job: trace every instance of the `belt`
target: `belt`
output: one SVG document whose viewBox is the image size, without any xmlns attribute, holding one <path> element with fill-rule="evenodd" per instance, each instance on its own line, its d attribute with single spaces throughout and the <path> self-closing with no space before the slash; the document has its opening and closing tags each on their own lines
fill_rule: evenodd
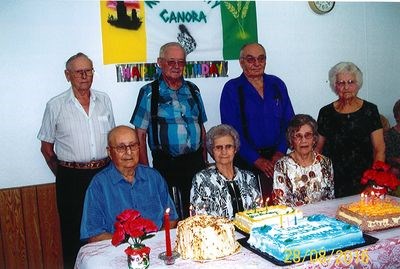
<svg viewBox="0 0 400 269">
<path fill-rule="evenodd" d="M 110 159 L 108 158 L 104 158 L 104 159 L 87 162 L 75 162 L 59 161 L 59 165 L 69 168 L 80 169 L 96 169 L 101 168 L 107 165 L 108 164 Z"/>
</svg>

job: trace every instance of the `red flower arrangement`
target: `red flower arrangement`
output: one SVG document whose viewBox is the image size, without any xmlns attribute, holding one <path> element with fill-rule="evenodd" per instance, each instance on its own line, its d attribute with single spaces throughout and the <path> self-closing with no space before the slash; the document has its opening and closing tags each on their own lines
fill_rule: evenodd
<svg viewBox="0 0 400 269">
<path fill-rule="evenodd" d="M 148 256 L 150 252 L 150 248 L 146 247 L 142 242 L 144 240 L 153 237 L 158 228 L 153 221 L 141 217 L 140 212 L 132 209 L 127 209 L 117 216 L 116 219 L 117 220 L 114 225 L 115 229 L 111 242 L 115 246 L 119 245 L 126 242 L 130 244 L 125 250 L 126 255 L 140 255 L 142 256 L 145 252 Z"/>
<path fill-rule="evenodd" d="M 376 186 L 385 187 L 387 193 L 387 188 L 394 190 L 400 185 L 400 181 L 395 175 L 390 172 L 389 173 L 390 165 L 387 164 L 381 161 L 377 161 L 373 164 L 372 168 L 365 171 L 361 179 L 361 184 L 365 184 L 369 183 Z"/>
</svg>

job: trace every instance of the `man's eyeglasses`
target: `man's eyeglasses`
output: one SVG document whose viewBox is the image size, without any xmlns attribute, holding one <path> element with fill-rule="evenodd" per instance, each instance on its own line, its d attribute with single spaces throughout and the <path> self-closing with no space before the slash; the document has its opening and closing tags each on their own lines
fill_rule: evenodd
<svg viewBox="0 0 400 269">
<path fill-rule="evenodd" d="M 73 75 L 73 76 L 77 78 L 92 77 L 94 73 L 94 69 L 93 68 L 91 69 L 80 70 L 70 71 Z"/>
<path fill-rule="evenodd" d="M 219 151 L 225 150 L 226 151 L 232 150 L 234 149 L 234 145 L 230 144 L 225 144 L 227 145 L 218 145 L 214 146 L 214 150 Z"/>
<path fill-rule="evenodd" d="M 181 68 L 184 67 L 186 65 L 186 61 L 184 60 L 168 60 L 164 59 L 169 67 L 176 67 L 174 66 L 179 65 L 177 66 Z"/>
<path fill-rule="evenodd" d="M 304 135 L 300 133 L 297 133 L 293 135 L 293 139 L 297 141 L 301 141 L 302 139 L 309 140 L 313 138 L 314 134 L 311 132 L 308 132 L 304 133 Z"/>
<path fill-rule="evenodd" d="M 343 87 L 347 84 L 349 86 L 355 85 L 356 83 L 356 81 L 352 80 L 347 80 L 349 81 L 340 80 L 342 81 L 337 81 L 336 84 L 337 86 L 342 87 Z"/>
<path fill-rule="evenodd" d="M 246 56 L 241 58 L 244 59 L 247 63 L 251 64 L 255 64 L 256 62 L 256 61 L 261 64 L 264 64 L 266 61 L 266 57 L 265 55 L 261 55 L 257 57 L 254 57 L 250 55 Z"/>
<path fill-rule="evenodd" d="M 131 151 L 136 151 L 138 150 L 140 145 L 139 142 L 135 142 L 137 143 L 130 144 L 128 145 L 122 144 L 115 146 L 108 146 L 113 149 L 114 149 L 119 153 L 123 153 L 127 152 L 128 148 Z"/>
</svg>

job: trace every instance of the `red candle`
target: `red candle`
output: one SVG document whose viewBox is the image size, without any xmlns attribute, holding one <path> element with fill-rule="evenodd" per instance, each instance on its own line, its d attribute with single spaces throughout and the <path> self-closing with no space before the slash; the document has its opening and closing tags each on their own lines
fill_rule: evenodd
<svg viewBox="0 0 400 269">
<path fill-rule="evenodd" d="M 164 227 L 165 231 L 166 249 L 166 256 L 168 257 L 172 256 L 171 244 L 170 233 L 170 225 L 169 216 L 170 208 L 167 208 L 164 215 Z"/>
</svg>

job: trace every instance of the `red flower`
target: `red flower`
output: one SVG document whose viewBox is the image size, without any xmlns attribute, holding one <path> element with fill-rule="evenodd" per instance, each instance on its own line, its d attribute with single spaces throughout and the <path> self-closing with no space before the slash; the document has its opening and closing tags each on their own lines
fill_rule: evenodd
<svg viewBox="0 0 400 269">
<path fill-rule="evenodd" d="M 128 247 L 126 251 L 131 251 L 128 249 L 134 249 L 144 247 L 142 240 L 152 237 L 155 234 L 150 234 L 148 233 L 157 232 L 158 228 L 153 221 L 141 217 L 139 212 L 135 210 L 129 209 L 124 211 L 116 217 L 116 221 L 114 225 L 115 229 L 111 242 L 115 246 L 128 242 L 131 246 Z"/>
<path fill-rule="evenodd" d="M 389 171 L 390 167 L 391 166 L 381 161 L 377 161 L 373 164 L 372 168 L 365 171 L 361 179 L 361 184 L 364 184 L 371 183 L 378 186 L 389 188 L 393 190 L 395 190 L 400 184 L 400 180 L 393 174 Z"/>
<path fill-rule="evenodd" d="M 115 227 L 115 231 L 112 238 L 112 241 L 111 241 L 114 246 L 117 246 L 123 242 L 127 241 L 125 231 L 122 225 L 118 222 L 117 221 L 114 225 Z"/>
<path fill-rule="evenodd" d="M 125 210 L 116 217 L 117 221 L 122 222 L 122 223 L 128 220 L 129 219 L 135 219 L 139 217 L 140 216 L 140 212 L 132 209 L 128 209 L 126 210 Z"/>
</svg>

